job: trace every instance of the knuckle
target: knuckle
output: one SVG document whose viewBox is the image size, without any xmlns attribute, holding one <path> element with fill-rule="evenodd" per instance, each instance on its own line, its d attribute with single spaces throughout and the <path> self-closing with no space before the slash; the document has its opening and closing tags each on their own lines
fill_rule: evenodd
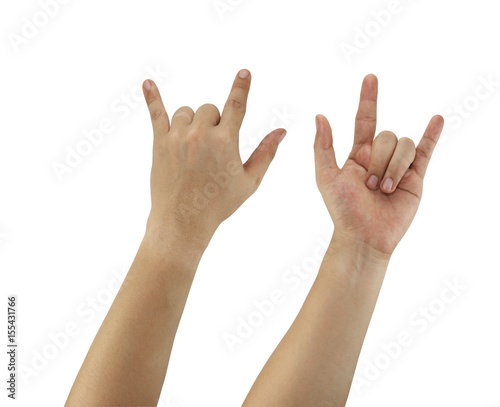
<svg viewBox="0 0 500 407">
<path fill-rule="evenodd" d="M 426 157 L 430 157 L 434 149 L 435 145 L 432 141 L 426 138 L 425 137 L 422 141 L 421 149 L 420 149 L 424 154 Z"/>
<path fill-rule="evenodd" d="M 243 81 L 237 81 L 233 83 L 233 90 L 237 90 L 239 92 L 244 91 L 242 92 L 247 92 L 249 88 L 249 86 L 247 82 Z"/>
<path fill-rule="evenodd" d="M 220 116 L 219 110 L 218 109 L 215 105 L 206 103 L 200 106 L 197 110 L 195 114 L 196 115 L 200 113 L 208 113 L 212 115 L 216 115 Z"/>
<path fill-rule="evenodd" d="M 163 109 L 157 109 L 152 111 L 151 112 L 151 118 L 153 121 L 157 121 L 165 116 L 166 116 L 166 111 Z"/>
<path fill-rule="evenodd" d="M 229 132 L 223 131 L 216 131 L 213 136 L 219 145 L 228 145 L 232 139 L 231 135 Z"/>
<path fill-rule="evenodd" d="M 372 123 L 376 122 L 376 118 L 374 116 L 365 114 L 357 114 L 356 117 L 356 121 L 366 122 L 368 123 Z"/>
<path fill-rule="evenodd" d="M 228 100 L 228 103 L 229 107 L 230 107 L 237 110 L 241 110 L 245 109 L 245 103 L 240 100 L 236 98 L 232 98 Z"/>
<path fill-rule="evenodd" d="M 383 131 L 378 134 L 377 138 L 378 140 L 385 143 L 393 143 L 398 141 L 397 137 L 394 132 L 386 130 Z"/>
<path fill-rule="evenodd" d="M 148 107 L 150 107 L 154 104 L 159 101 L 159 97 L 157 96 L 151 96 L 151 97 L 147 99 L 147 103 Z"/>
<path fill-rule="evenodd" d="M 176 114 L 182 113 L 187 114 L 192 114 L 194 113 L 192 109 L 188 106 L 183 106 L 179 108 L 175 113 Z"/>
<path fill-rule="evenodd" d="M 252 180 L 251 184 L 251 188 L 252 192 L 255 192 L 258 188 L 260 185 L 262 181 L 262 176 L 260 175 L 256 175 Z"/>
<path fill-rule="evenodd" d="M 165 138 L 166 141 L 164 142 L 167 144 L 179 144 L 180 142 L 183 138 L 179 131 L 175 129 L 174 129 L 169 132 L 168 137 Z"/>
<path fill-rule="evenodd" d="M 207 103 L 200 106 L 199 110 L 200 109 L 205 109 L 214 111 L 218 112 L 218 108 L 215 105 Z"/>
<path fill-rule="evenodd" d="M 399 141 L 401 143 L 407 144 L 409 147 L 414 148 L 415 148 L 415 144 L 413 140 L 410 138 L 406 137 L 402 137 Z"/>
<path fill-rule="evenodd" d="M 423 157 L 424 159 L 429 160 L 431 157 L 431 149 L 424 145 L 416 151 L 416 154 Z"/>
<path fill-rule="evenodd" d="M 195 141 L 201 138 L 205 135 L 206 131 L 204 127 L 197 123 L 196 124 L 192 124 L 187 134 L 187 138 L 193 141 Z"/>
<path fill-rule="evenodd" d="M 166 137 L 162 140 L 163 142 L 163 148 L 168 151 L 174 152 L 176 154 L 183 150 L 186 140 L 185 134 L 180 133 L 175 131 L 169 133 L 168 137 Z"/>
</svg>

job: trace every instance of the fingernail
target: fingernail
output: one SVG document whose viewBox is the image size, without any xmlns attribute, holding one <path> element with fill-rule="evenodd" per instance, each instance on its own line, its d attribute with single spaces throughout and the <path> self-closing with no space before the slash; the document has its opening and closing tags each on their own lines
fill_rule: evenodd
<svg viewBox="0 0 500 407">
<path fill-rule="evenodd" d="M 248 77 L 250 73 L 247 69 L 244 69 L 240 70 L 238 74 L 239 78 L 244 79 Z"/>
<path fill-rule="evenodd" d="M 378 183 L 378 177 L 374 175 L 372 175 L 368 178 L 367 182 L 367 186 L 372 189 L 374 189 L 377 187 Z"/>
<path fill-rule="evenodd" d="M 318 131 L 319 127 L 319 119 L 317 115 L 315 119 L 316 121 L 316 128 Z"/>
<path fill-rule="evenodd" d="M 287 133 L 285 129 L 280 135 L 278 139 L 278 144 L 281 143 L 282 139 L 283 140 Z"/>
<path fill-rule="evenodd" d="M 146 80 L 143 85 L 145 90 L 148 91 L 151 89 L 152 85 L 151 81 L 150 80 Z"/>
<path fill-rule="evenodd" d="M 393 187 L 393 180 L 390 178 L 388 178 L 384 180 L 382 187 L 382 189 L 388 192 L 391 192 Z"/>
</svg>

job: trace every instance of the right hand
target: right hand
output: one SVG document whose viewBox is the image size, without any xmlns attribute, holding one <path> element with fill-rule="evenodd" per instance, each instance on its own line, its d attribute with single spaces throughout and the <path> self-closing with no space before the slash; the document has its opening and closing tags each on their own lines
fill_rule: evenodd
<svg viewBox="0 0 500 407">
<path fill-rule="evenodd" d="M 344 245 L 361 245 L 371 252 L 385 258 L 389 257 L 409 227 L 416 213 L 422 195 L 423 179 L 433 151 L 438 141 L 444 122 L 441 116 L 433 116 L 417 148 L 409 138 L 397 139 L 394 133 L 386 131 L 380 133 L 375 139 L 378 86 L 377 78 L 373 75 L 367 75 L 363 82 L 355 127 L 354 144 L 350 155 L 342 168 L 338 168 L 332 143 L 332 131 L 326 117 L 317 115 L 317 132 L 315 142 L 316 181 L 335 226 L 334 237 L 340 239 Z"/>
</svg>

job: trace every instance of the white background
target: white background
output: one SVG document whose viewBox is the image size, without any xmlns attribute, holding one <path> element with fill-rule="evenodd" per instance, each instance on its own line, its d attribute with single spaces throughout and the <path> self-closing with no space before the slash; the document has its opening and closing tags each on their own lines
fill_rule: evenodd
<svg viewBox="0 0 500 407">
<path fill-rule="evenodd" d="M 356 377 L 366 379 L 366 369 L 372 362 L 382 366 L 359 391 L 352 388 L 348 406 L 500 406 L 498 367 L 500 363 L 498 231 L 500 227 L 498 181 L 500 86 L 498 2 L 493 0 L 459 1 L 403 0 L 382 28 L 374 14 L 388 9 L 389 1 L 313 1 L 221 0 L 228 8 L 218 12 L 211 1 L 66 1 L 44 21 L 43 1 L 1 2 L 0 125 L 0 300 L 5 313 L 8 294 L 18 295 L 19 362 L 25 369 L 18 391 L 17 406 L 62 406 L 90 345 L 110 305 L 119 283 L 116 276 L 127 272 L 143 235 L 148 212 L 152 137 L 150 118 L 139 87 L 154 69 L 169 73 L 157 81 L 170 116 L 180 106 L 213 103 L 222 108 L 235 74 L 243 67 L 251 70 L 253 78 L 248 111 L 240 136 L 243 159 L 272 126 L 289 130 L 259 190 L 218 231 L 203 257 L 178 331 L 160 405 L 187 407 L 240 405 L 265 362 L 297 314 L 320 264 L 308 260 L 334 229 L 315 184 L 313 155 L 314 115 L 324 113 L 332 123 L 338 162 L 343 162 L 350 150 L 361 79 L 371 72 L 379 77 L 379 131 L 389 130 L 418 142 L 430 118 L 436 113 L 445 116 L 445 131 L 427 173 L 423 201 L 411 228 L 395 252 L 362 351 Z M 59 180 L 53 168 L 54 162 L 65 163 L 68 147 L 75 149 L 85 138 L 84 132 L 98 127 L 103 119 L 111 120 L 113 130 L 81 162 Z M 236 334 L 239 318 L 246 320 L 256 309 L 254 302 L 270 298 L 272 290 L 280 290 L 286 299 L 231 351 L 223 338 L 224 333 Z M 413 343 L 388 359 L 382 347 L 407 331 Z M 348 59 L 342 49 L 342 43 L 353 44 L 359 30 L 368 30 L 371 37 Z M 453 301 L 441 308 L 440 296 L 445 285 L 456 282 L 463 287 Z M 312 267 L 296 291 L 286 279 L 294 266 L 303 268 Z M 432 305 L 439 314 L 425 326 L 414 323 L 420 308 Z M 0 405 L 6 405 L 6 353 L 2 350 L 2 397 Z M 33 21 L 41 28 L 22 43 L 14 44 Z M 67 323 L 78 328 L 75 336 L 62 340 Z M 480 90 L 481 101 L 474 94 L 488 80 L 497 84 Z M 92 297 L 99 311 L 92 311 Z M 60 338 L 57 347 L 50 336 Z"/>
</svg>

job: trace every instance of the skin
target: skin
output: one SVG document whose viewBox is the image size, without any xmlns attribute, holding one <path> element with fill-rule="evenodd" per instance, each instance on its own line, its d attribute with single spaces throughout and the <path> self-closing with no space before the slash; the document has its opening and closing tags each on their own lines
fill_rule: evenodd
<svg viewBox="0 0 500 407">
<path fill-rule="evenodd" d="M 173 116 L 171 122 L 163 105 L 158 88 L 153 81 L 147 80 L 142 86 L 151 117 L 154 135 L 151 180 L 151 211 L 147 222 L 145 235 L 131 267 L 107 315 L 94 340 L 72 387 L 65 406 L 156 406 L 165 377 L 175 335 L 199 261 L 217 227 L 256 191 L 285 134 L 284 129 L 277 129 L 266 136 L 244 165 L 239 155 L 238 142 L 239 132 L 245 113 L 251 78 L 248 70 L 241 70 L 236 78 L 222 113 L 213 105 L 203 105 L 194 113 L 190 107 L 181 107 Z"/>
<path fill-rule="evenodd" d="M 261 371 L 243 404 L 243 407 L 344 406 L 347 400 L 357 362 L 391 255 L 409 227 L 416 213 L 422 195 L 423 179 L 432 154 L 443 128 L 443 119 L 440 115 L 432 118 L 417 148 L 409 138 L 398 139 L 392 132 L 382 131 L 375 139 L 378 84 L 375 75 L 368 75 L 363 82 L 356 120 L 353 148 L 343 167 L 338 168 L 332 143 L 332 130 L 325 116 L 317 115 L 317 132 L 314 146 L 317 184 L 334 224 L 334 232 L 316 279 L 296 319 Z M 378 182 L 373 183 L 372 175 L 377 176 Z"/>
<path fill-rule="evenodd" d="M 195 113 L 188 107 L 179 108 L 170 122 L 156 85 L 151 81 L 144 82 L 144 93 L 151 115 L 154 133 L 151 185 L 152 206 L 144 238 L 128 274 L 86 357 L 67 400 L 66 406 L 155 406 L 158 401 L 175 335 L 199 261 L 218 225 L 227 218 L 257 189 L 285 133 L 282 129 L 275 130 L 266 137 L 244 165 L 238 153 L 238 134 L 244 115 L 250 83 L 249 73 L 245 70 L 236 78 L 222 116 L 213 105 L 203 105 Z M 432 153 L 443 127 L 443 119 L 439 116 L 433 117 L 416 150 L 410 139 L 399 139 L 391 132 L 382 132 L 374 141 L 376 118 L 377 78 L 370 74 L 364 79 L 356 122 L 353 150 L 341 170 L 336 163 L 330 126 L 324 116 L 318 115 L 315 151 L 317 183 L 335 225 L 335 231 L 315 282 L 298 316 L 260 374 L 245 401 L 244 406 L 338 406 L 345 405 L 358 357 L 391 255 L 412 221 L 421 198 L 423 178 Z M 387 178 L 393 179 L 392 188 L 385 187 Z M 372 175 L 378 176 L 374 184 Z"/>
</svg>

